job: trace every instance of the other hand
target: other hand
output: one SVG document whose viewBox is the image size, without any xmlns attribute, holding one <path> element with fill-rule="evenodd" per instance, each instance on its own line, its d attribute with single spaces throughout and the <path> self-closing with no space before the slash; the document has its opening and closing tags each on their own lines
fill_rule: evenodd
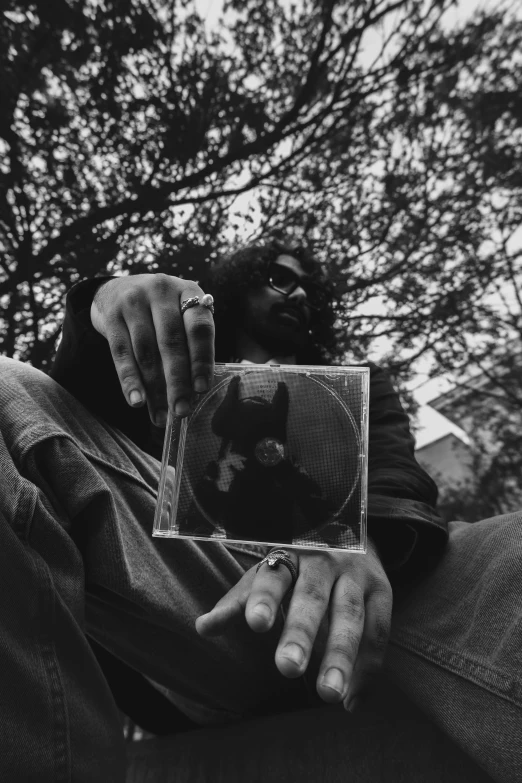
<svg viewBox="0 0 522 783">
<path fill-rule="evenodd" d="M 91 308 L 91 320 L 94 328 L 108 340 L 110 348 L 123 393 L 131 406 L 139 407 L 147 403 L 151 420 L 158 426 L 165 426 L 168 407 L 182 417 L 189 413 L 192 393 L 205 391 L 210 387 L 214 366 L 214 326 L 212 314 L 206 306 L 194 306 L 181 315 L 181 301 L 205 294 L 195 282 L 164 274 L 141 274 L 115 278 L 103 284 L 96 293 Z"/>
<path fill-rule="evenodd" d="M 326 702 L 343 702 L 347 709 L 352 710 L 361 691 L 382 665 L 391 625 L 392 590 L 374 545 L 369 541 L 367 555 L 356 553 L 287 549 L 298 570 L 298 576 L 275 655 L 275 663 L 285 677 L 298 677 L 306 671 L 323 620 L 328 619 L 327 631 L 317 683 L 318 694 Z M 253 631 L 264 632 L 271 628 L 291 583 L 290 571 L 281 564 L 274 570 L 265 564 L 256 572 L 257 565 L 247 571 L 242 578 L 216 605 L 212 611 L 196 620 L 197 631 L 203 636 L 220 635 L 242 614 Z"/>
</svg>

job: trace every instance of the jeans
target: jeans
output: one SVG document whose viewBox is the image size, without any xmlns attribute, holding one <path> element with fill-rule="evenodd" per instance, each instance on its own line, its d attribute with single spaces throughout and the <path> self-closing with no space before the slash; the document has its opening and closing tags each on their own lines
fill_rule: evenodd
<svg viewBox="0 0 522 783">
<path fill-rule="evenodd" d="M 120 717 L 102 673 L 86 639 L 86 634 L 157 684 L 181 710 L 198 723 L 209 725 L 304 705 L 312 698 L 301 680 L 287 680 L 278 673 L 273 658 L 281 626 L 257 636 L 241 622 L 225 637 L 202 640 L 193 626 L 263 553 L 259 548 L 151 537 L 160 464 L 120 433 L 86 411 L 79 402 L 43 373 L 13 360 L 0 358 L 0 757 L 1 781 L 124 781 L 125 753 Z M 521 593 L 522 514 L 513 514 L 473 524 L 453 522 L 449 547 L 441 563 L 425 581 L 395 603 L 385 674 L 495 780 L 512 783 L 522 778 L 522 605 Z"/>
</svg>

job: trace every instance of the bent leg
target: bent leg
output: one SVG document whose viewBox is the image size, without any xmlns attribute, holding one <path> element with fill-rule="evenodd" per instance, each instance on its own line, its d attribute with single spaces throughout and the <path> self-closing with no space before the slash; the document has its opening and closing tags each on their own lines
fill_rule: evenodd
<svg viewBox="0 0 522 783">
<path fill-rule="evenodd" d="M 5 435 L 9 436 L 5 408 L 0 404 L 0 768 L 0 780 L 30 783 L 104 780 L 123 781 L 125 755 L 119 715 L 108 687 L 84 636 L 83 565 L 77 548 L 63 531 L 60 517 L 36 485 L 24 476 L 13 458 L 16 447 L 8 450 Z"/>
<path fill-rule="evenodd" d="M 522 513 L 514 513 L 474 523 L 451 522 L 449 545 L 442 561 L 424 582 L 399 601 L 394 611 L 391 638 L 385 664 L 388 675 L 450 737 L 497 781 L 514 783 L 522 778 Z"/>
<path fill-rule="evenodd" d="M 168 690 L 173 700 L 191 717 L 201 723 L 218 722 L 302 702 L 302 682 L 286 680 L 277 671 L 273 658 L 278 631 L 258 637 L 241 623 L 233 634 L 211 640 L 200 639 L 193 626 L 197 615 L 207 611 L 235 583 L 256 556 L 234 554 L 217 542 L 153 539 L 151 535 L 160 463 L 142 452 L 123 435 L 89 414 L 77 401 L 44 374 L 12 360 L 0 359 L 0 569 L 2 740 L 0 778 L 46 781 L 123 780 L 124 771 L 123 749 L 118 714 L 102 674 L 86 642 L 85 633 Z"/>
</svg>

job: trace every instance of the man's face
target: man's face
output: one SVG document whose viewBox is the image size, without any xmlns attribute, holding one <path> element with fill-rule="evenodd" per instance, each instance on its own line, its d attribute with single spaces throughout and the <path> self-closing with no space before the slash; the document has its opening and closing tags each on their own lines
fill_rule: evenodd
<svg viewBox="0 0 522 783">
<path fill-rule="evenodd" d="M 307 304 L 307 295 L 300 285 L 288 296 L 270 287 L 267 280 L 266 284 L 250 291 L 247 295 L 243 327 L 250 336 L 266 349 L 274 352 L 274 355 L 293 353 L 307 341 L 311 312 L 310 308 Z M 277 285 L 278 270 L 283 284 L 293 275 L 303 281 L 308 278 L 299 261 L 290 255 L 280 255 L 274 263 L 275 271 L 274 280 Z"/>
</svg>

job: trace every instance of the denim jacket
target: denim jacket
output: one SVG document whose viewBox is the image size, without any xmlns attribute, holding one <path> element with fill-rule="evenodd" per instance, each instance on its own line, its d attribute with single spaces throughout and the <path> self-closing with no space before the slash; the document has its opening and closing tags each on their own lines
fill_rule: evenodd
<svg viewBox="0 0 522 783">
<path fill-rule="evenodd" d="M 447 527 L 436 511 L 437 488 L 434 482 L 416 461 L 414 454 L 414 439 L 410 431 L 408 418 L 386 372 L 369 361 L 364 366 L 370 367 L 370 390 L 367 524 L 369 536 L 377 546 L 383 565 L 393 585 L 402 586 L 417 582 L 437 563 L 447 542 Z M 147 408 L 133 409 L 127 403 L 122 392 L 107 341 L 93 328 L 90 318 L 90 308 L 95 291 L 109 277 L 99 277 L 77 283 L 68 294 L 61 341 L 50 375 L 91 411 L 109 424 L 119 429 L 141 448 L 161 458 L 151 434 L 156 428 L 151 425 Z"/>
</svg>

